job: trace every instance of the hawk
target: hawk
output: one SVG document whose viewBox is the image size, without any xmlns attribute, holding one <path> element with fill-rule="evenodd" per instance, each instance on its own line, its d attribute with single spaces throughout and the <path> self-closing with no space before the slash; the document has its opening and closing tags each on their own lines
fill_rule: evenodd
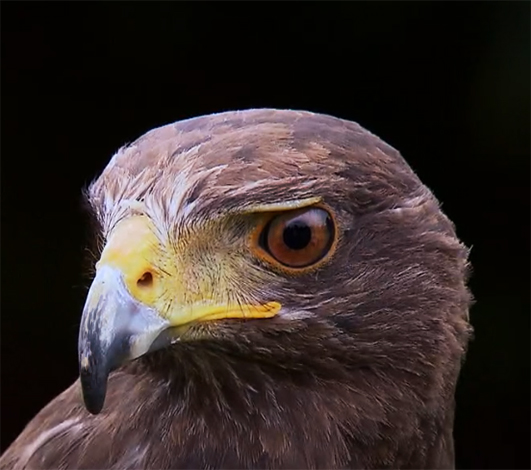
<svg viewBox="0 0 531 470">
<path fill-rule="evenodd" d="M 99 225 L 101 250 L 82 315 L 79 334 L 80 379 L 41 410 L 0 458 L 1 469 L 256 469 L 343 468 L 374 469 L 452 468 L 454 464 L 453 430 L 455 386 L 470 334 L 467 248 L 458 240 L 452 223 L 441 211 L 437 200 L 396 150 L 357 124 L 326 115 L 291 110 L 255 109 L 199 117 L 156 128 L 117 152 L 86 193 Z"/>
</svg>

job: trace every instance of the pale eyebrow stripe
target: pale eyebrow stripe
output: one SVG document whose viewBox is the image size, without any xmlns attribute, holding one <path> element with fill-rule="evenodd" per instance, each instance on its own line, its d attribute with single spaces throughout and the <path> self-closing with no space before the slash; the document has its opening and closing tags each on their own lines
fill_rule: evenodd
<svg viewBox="0 0 531 470">
<path fill-rule="evenodd" d="M 319 196 L 315 197 L 307 198 L 275 203 L 250 205 L 230 212 L 234 213 L 245 214 L 271 212 L 292 210 L 310 206 L 319 203 L 323 199 Z"/>
</svg>

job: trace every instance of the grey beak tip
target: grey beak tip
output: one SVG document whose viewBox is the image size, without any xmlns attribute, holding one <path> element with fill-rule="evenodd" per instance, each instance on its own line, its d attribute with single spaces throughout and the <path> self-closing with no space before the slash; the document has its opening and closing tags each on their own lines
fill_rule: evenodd
<svg viewBox="0 0 531 470">
<path fill-rule="evenodd" d="M 133 298 L 125 286 L 122 274 L 113 268 L 103 267 L 98 270 L 87 297 L 79 331 L 78 350 L 80 380 L 85 407 L 92 414 L 97 415 L 103 408 L 108 385 L 109 374 L 124 363 L 134 359 L 150 351 L 158 335 L 169 326 L 169 322 L 159 316 L 156 311 Z M 169 339 L 157 342 L 157 348 L 170 343 Z"/>
<path fill-rule="evenodd" d="M 100 413 L 104 405 L 106 395 L 108 372 L 104 370 L 99 371 L 96 373 L 90 373 L 89 369 L 82 368 L 80 370 L 80 378 L 84 402 L 86 408 L 91 414 L 96 415 Z"/>
</svg>

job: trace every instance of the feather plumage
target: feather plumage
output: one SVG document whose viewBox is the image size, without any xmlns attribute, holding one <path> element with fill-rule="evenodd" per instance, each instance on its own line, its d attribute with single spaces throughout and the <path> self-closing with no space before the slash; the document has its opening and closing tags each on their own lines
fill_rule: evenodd
<svg viewBox="0 0 531 470">
<path fill-rule="evenodd" d="M 94 416 L 85 411 L 78 382 L 45 407 L 0 458 L 0 469 L 144 468 L 451 468 L 454 464 L 453 437 L 454 389 L 470 331 L 468 309 L 471 298 L 466 286 L 468 250 L 457 239 L 453 226 L 430 191 L 419 180 L 397 151 L 354 123 L 305 111 L 253 110 L 194 118 L 153 130 L 129 146 L 120 150 L 88 192 L 105 237 L 119 221 L 139 212 L 152 218 L 160 236 L 175 245 L 194 227 L 207 240 L 214 235 L 205 229 L 205 223 L 253 205 L 318 196 L 335 210 L 341 235 L 335 256 L 320 268 L 303 276 L 284 276 L 273 272 L 255 279 L 239 280 L 245 290 L 267 281 L 262 289 L 275 295 L 290 314 L 267 320 L 225 320 L 201 326 L 202 338 L 183 342 L 142 357 L 110 374 L 106 406 L 101 414 Z"/>
</svg>

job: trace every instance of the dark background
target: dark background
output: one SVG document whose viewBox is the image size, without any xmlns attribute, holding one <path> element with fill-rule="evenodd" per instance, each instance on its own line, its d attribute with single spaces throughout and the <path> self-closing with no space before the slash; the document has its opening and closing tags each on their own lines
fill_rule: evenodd
<svg viewBox="0 0 531 470">
<path fill-rule="evenodd" d="M 459 235 L 472 249 L 473 276 L 470 284 L 477 300 L 471 315 L 476 332 L 458 388 L 455 435 L 458 468 L 530 468 L 529 285 L 530 39 L 529 2 L 299 3 L 252 4 L 162 3 L 2 3 L 2 112 L 2 290 L 1 357 L 1 446 L 3 451 L 39 409 L 77 378 L 77 329 L 88 281 L 84 268 L 87 221 L 81 209 L 81 189 L 99 174 L 114 151 L 152 128 L 181 119 L 224 110 L 264 107 L 309 109 L 356 121 L 399 149 L 425 182 L 443 202 L 443 209 L 455 221 Z"/>
</svg>

